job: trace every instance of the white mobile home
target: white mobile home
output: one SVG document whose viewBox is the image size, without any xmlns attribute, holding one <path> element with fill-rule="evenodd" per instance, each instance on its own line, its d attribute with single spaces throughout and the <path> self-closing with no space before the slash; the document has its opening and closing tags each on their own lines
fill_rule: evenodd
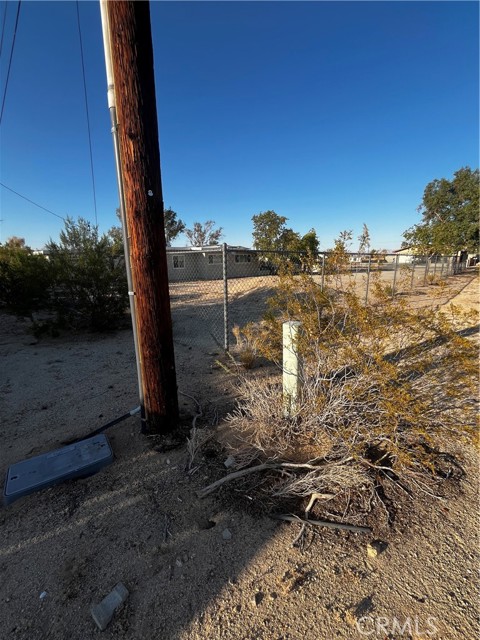
<svg viewBox="0 0 480 640">
<path fill-rule="evenodd" d="M 200 280 L 214 280 L 223 278 L 223 255 L 222 246 L 218 245 L 203 247 L 167 247 L 167 256 L 169 280 L 173 282 Z M 264 265 L 259 259 L 256 251 L 240 246 L 227 246 L 226 251 L 226 265 L 228 278 L 247 277 L 265 275 Z"/>
</svg>

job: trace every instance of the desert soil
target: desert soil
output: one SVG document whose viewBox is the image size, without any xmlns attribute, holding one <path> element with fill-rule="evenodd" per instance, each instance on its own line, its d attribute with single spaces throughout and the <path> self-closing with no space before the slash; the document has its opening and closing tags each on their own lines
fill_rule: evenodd
<svg viewBox="0 0 480 640">
<path fill-rule="evenodd" d="M 381 509 L 373 513 L 371 534 L 319 529 L 310 534 L 305 548 L 291 547 L 299 525 L 275 522 L 251 497 L 242 483 L 230 485 L 200 501 L 195 492 L 223 474 L 224 455 L 214 441 L 214 427 L 234 405 L 236 380 L 216 364 L 219 354 L 206 338 L 210 329 L 187 304 L 177 308 L 175 318 L 177 371 L 183 424 L 189 427 L 201 404 L 197 425 L 212 431 L 212 438 L 193 460 L 185 444 L 166 450 L 165 442 L 139 434 L 139 417 L 132 417 L 107 431 L 116 460 L 91 478 L 70 481 L 26 497 L 0 509 L 0 637 L 27 640 L 109 638 L 168 640 L 233 639 L 297 640 L 431 638 L 446 640 L 478 638 L 478 459 L 474 450 L 462 445 L 450 445 L 467 472 L 459 484 L 445 483 L 437 498 L 424 494 L 413 500 L 405 495 L 392 512 L 390 525 Z M 1 469 L 4 473 L 11 463 L 61 447 L 65 441 L 83 436 L 136 406 L 137 394 L 131 331 L 126 330 L 107 335 L 65 335 L 35 340 L 29 321 L 0 314 Z M 98 630 L 90 614 L 91 605 L 100 601 L 120 581 L 131 593 L 104 632 Z M 478 307 L 478 276 L 465 274 L 450 279 L 443 304 L 451 300 L 465 308 Z M 368 556 L 367 545 L 379 540 L 384 544 L 376 557 Z"/>
</svg>

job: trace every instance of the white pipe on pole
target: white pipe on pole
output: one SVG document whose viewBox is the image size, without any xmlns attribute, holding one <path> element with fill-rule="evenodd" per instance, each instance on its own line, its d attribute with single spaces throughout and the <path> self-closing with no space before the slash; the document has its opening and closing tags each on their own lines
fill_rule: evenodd
<svg viewBox="0 0 480 640">
<path fill-rule="evenodd" d="M 101 19 L 104 50 L 107 81 L 107 91 L 108 109 L 116 108 L 113 72 L 111 60 L 111 49 L 110 32 L 106 4 L 107 0 L 100 0 Z"/>
<path fill-rule="evenodd" d="M 139 398 L 141 410 L 142 433 L 145 429 L 144 395 L 140 359 L 141 361 L 137 328 L 135 302 L 134 298 L 135 293 L 130 261 L 130 245 L 126 219 L 124 188 L 121 166 L 118 130 L 118 124 L 116 112 L 115 87 L 111 57 L 111 42 L 107 8 L 107 0 L 100 0 L 100 8 L 104 49 L 107 83 L 107 99 L 111 122 L 111 130 L 114 148 L 114 152 L 119 198 L 120 217 L 121 221 L 129 298 L 135 351 Z"/>
</svg>

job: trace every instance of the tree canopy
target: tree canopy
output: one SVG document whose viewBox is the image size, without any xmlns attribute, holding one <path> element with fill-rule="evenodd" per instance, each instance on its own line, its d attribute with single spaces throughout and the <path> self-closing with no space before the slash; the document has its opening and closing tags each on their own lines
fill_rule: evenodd
<svg viewBox="0 0 480 640">
<path fill-rule="evenodd" d="M 320 242 L 317 235 L 315 230 L 312 227 L 301 239 L 302 249 L 311 255 L 315 255 L 318 253 L 319 249 Z"/>
<path fill-rule="evenodd" d="M 317 235 L 314 229 L 310 229 L 303 237 L 292 229 L 286 226 L 288 218 L 277 214 L 274 210 L 269 210 L 252 216 L 253 228 L 253 248 L 262 251 L 286 251 L 307 252 L 313 254 L 318 253 L 319 243 Z"/>
<path fill-rule="evenodd" d="M 175 211 L 170 208 L 166 208 L 164 212 L 164 219 L 165 237 L 167 246 L 171 246 L 172 241 L 181 233 L 185 230 L 185 226 L 184 222 L 180 219 Z"/>
<path fill-rule="evenodd" d="M 98 227 L 91 224 L 87 219 L 80 218 L 76 221 L 67 216 L 64 229 L 60 233 L 58 242 L 51 240 L 46 245 L 53 274 L 52 284 L 53 304 L 64 321 L 75 327 L 83 325 L 102 330 L 114 327 L 122 318 L 128 304 L 127 285 L 124 262 L 119 258 L 121 250 L 119 234 L 111 230 L 107 233 L 99 234 Z"/>
<path fill-rule="evenodd" d="M 192 229 L 185 229 L 184 232 L 191 247 L 192 246 L 203 246 L 218 245 L 220 240 L 223 235 L 223 228 L 221 227 L 215 230 L 215 221 L 208 220 L 204 223 L 194 222 Z"/>
<path fill-rule="evenodd" d="M 473 170 L 469 167 L 464 167 L 455 172 L 452 180 L 444 179 L 436 179 L 428 183 L 424 191 L 422 202 L 418 209 L 422 216 L 422 221 L 409 229 L 403 234 L 405 239 L 403 246 L 414 246 L 427 253 L 453 253 L 459 251 L 477 252 L 479 243 L 479 169 Z"/>
<path fill-rule="evenodd" d="M 164 210 L 164 228 L 166 244 L 167 246 L 171 246 L 172 241 L 185 230 L 185 223 L 180 219 L 175 211 L 169 207 Z M 117 244 L 123 245 L 123 236 L 121 227 L 114 226 L 108 232 Z M 120 208 L 116 208 L 116 214 L 119 220 L 121 220 Z"/>
<path fill-rule="evenodd" d="M 285 234 L 287 217 L 278 215 L 274 210 L 269 210 L 252 216 L 253 228 L 253 249 L 268 251 L 280 250 L 282 247 L 282 235 Z"/>
</svg>

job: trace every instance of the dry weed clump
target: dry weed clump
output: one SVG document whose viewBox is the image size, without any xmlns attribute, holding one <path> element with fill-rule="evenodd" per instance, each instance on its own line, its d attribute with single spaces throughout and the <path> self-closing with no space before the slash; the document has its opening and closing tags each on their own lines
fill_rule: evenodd
<svg viewBox="0 0 480 640">
<path fill-rule="evenodd" d="M 285 496 L 332 495 L 361 490 L 373 491 L 385 477 L 409 492 L 430 487 L 432 481 L 451 473 L 454 465 L 447 471 L 445 463 L 454 459 L 441 451 L 452 438 L 456 441 L 473 437 L 475 426 L 475 389 L 477 377 L 477 348 L 465 334 L 477 320 L 451 305 L 445 313 L 434 306 L 414 311 L 402 294 L 403 286 L 400 277 L 395 296 L 376 278 L 372 287 L 368 306 L 344 268 L 345 254 L 340 245 L 329 265 L 323 290 L 316 278 L 306 272 L 299 274 L 286 270 L 280 277 L 278 288 L 263 322 L 247 328 L 248 344 L 255 344 L 255 352 L 279 365 L 278 373 L 262 379 L 245 373 L 240 384 L 240 399 L 237 409 L 228 417 L 229 445 L 240 469 L 253 463 L 295 463 L 300 466 L 274 472 L 275 481 L 267 486 L 272 494 Z M 281 326 L 286 320 L 300 320 L 303 328 L 296 347 L 302 358 L 301 395 L 294 415 L 285 416 L 281 380 Z M 239 329 L 237 339 L 241 345 L 242 333 Z"/>
<path fill-rule="evenodd" d="M 250 369 L 253 367 L 258 354 L 256 342 L 255 334 L 250 325 L 248 325 L 242 329 L 237 325 L 232 328 L 232 332 L 236 340 L 236 354 L 241 365 L 246 369 Z"/>
</svg>

